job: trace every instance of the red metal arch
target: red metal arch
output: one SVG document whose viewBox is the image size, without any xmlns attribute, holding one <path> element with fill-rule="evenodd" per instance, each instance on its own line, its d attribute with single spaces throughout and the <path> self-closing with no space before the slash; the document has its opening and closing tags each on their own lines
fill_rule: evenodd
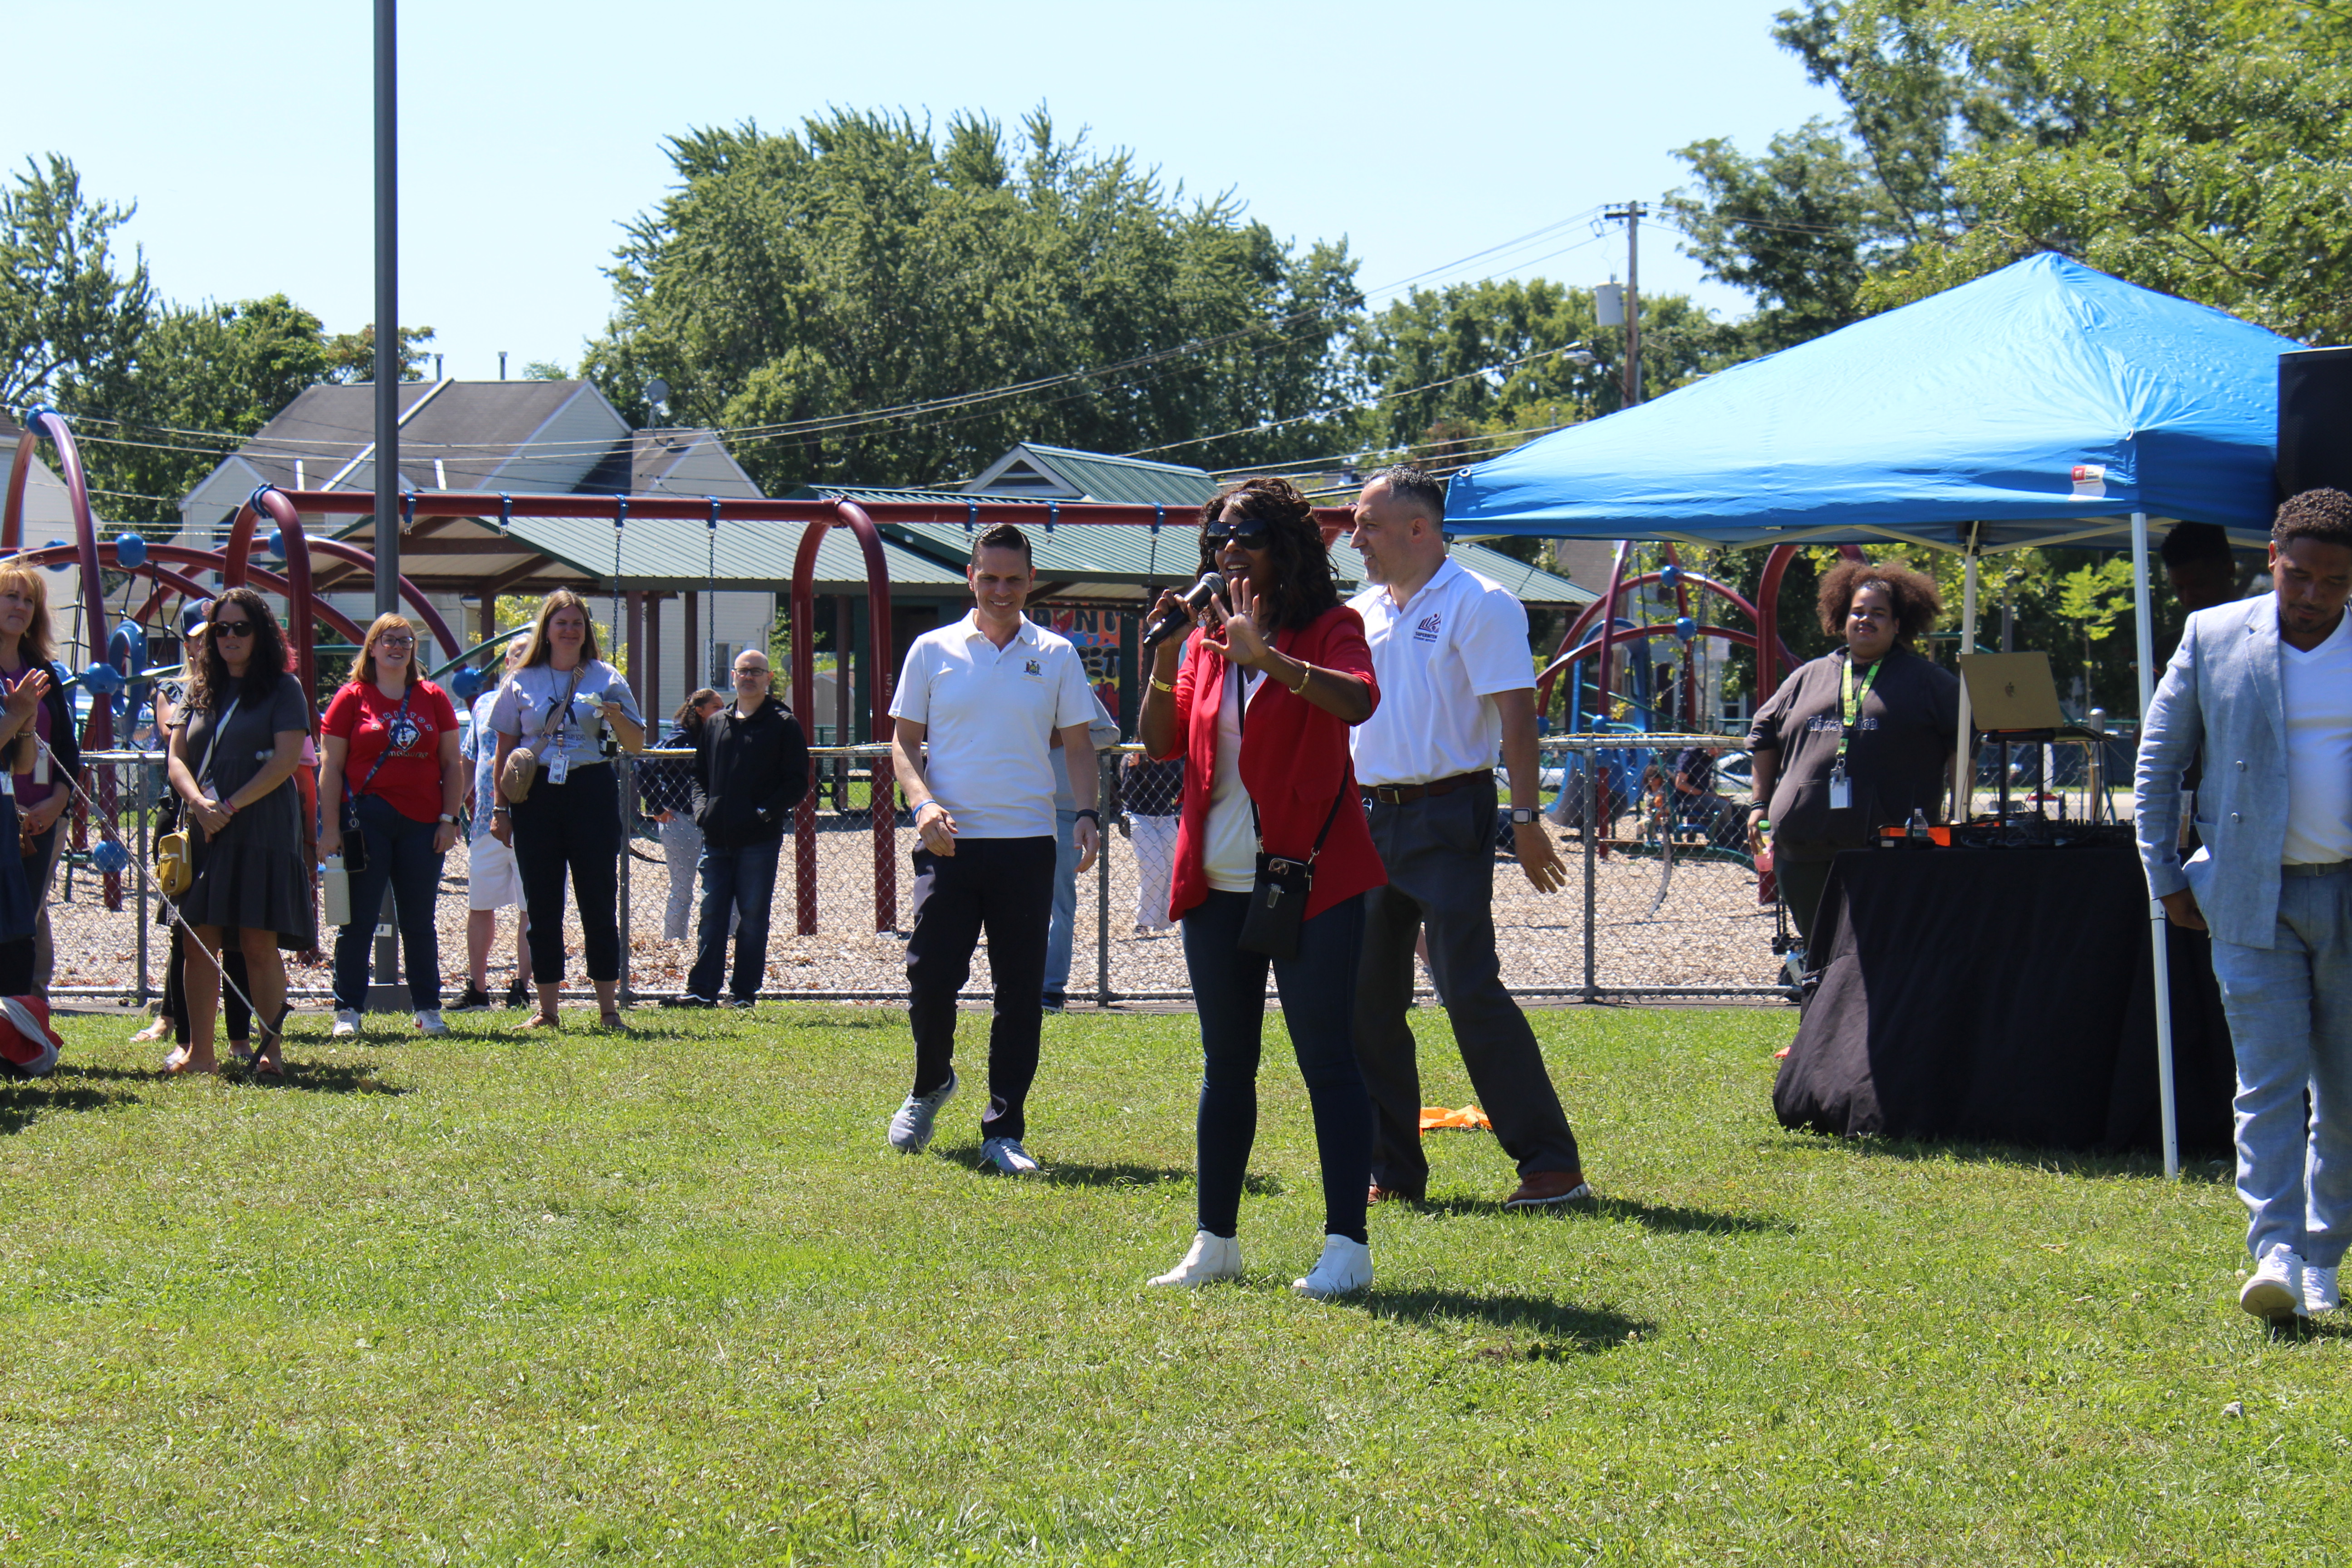
<svg viewBox="0 0 2352 1568">
<path fill-rule="evenodd" d="M 835 523 L 847 525 L 859 542 L 866 568 L 871 628 L 870 733 L 875 742 L 887 742 L 893 731 L 888 710 L 896 671 L 892 637 L 888 572 L 878 530 L 863 508 L 845 500 L 825 503 L 831 513 L 809 520 L 796 553 L 791 597 L 793 706 L 796 714 L 813 714 L 814 599 L 814 573 L 822 540 Z M 874 837 L 877 931 L 896 929 L 896 873 L 895 773 L 887 756 L 873 761 L 869 798 Z M 797 929 L 803 935 L 816 932 L 818 870 L 815 791 L 804 792 L 795 816 L 795 896 Z"/>
</svg>

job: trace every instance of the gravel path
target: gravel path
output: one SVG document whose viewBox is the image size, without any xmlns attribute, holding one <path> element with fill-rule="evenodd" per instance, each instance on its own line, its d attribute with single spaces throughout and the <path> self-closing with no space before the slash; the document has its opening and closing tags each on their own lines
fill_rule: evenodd
<svg viewBox="0 0 2352 1568">
<path fill-rule="evenodd" d="M 1753 874 L 1735 864 L 1706 861 L 1679 863 L 1655 920 L 1649 915 L 1662 881 L 1660 862 L 1618 853 L 1595 865 L 1594 925 L 1597 978 L 1602 986 L 1769 985 L 1776 974 L 1770 908 L 1757 904 Z M 789 843 L 778 889 L 766 988 L 772 994 L 851 991 L 901 995 L 905 985 L 903 937 L 875 931 L 873 839 L 862 830 L 819 834 L 819 930 L 805 936 L 794 930 L 793 872 Z M 1496 863 L 1495 915 L 1504 977 L 1512 987 L 1580 989 L 1583 984 L 1584 903 L 1581 847 L 1566 845 L 1572 881 L 1568 892 L 1549 897 L 1533 891 L 1508 859 Z M 118 913 L 102 908 L 94 877 L 77 872 L 69 892 L 62 870 L 52 916 L 58 937 L 59 986 L 129 988 L 135 983 L 138 927 L 132 897 Z M 1130 840 L 1109 835 L 1110 986 L 1120 994 L 1181 991 L 1187 984 L 1179 933 L 1136 934 L 1134 917 L 1137 872 Z M 633 988 L 649 993 L 677 992 L 693 960 L 691 942 L 663 940 L 659 926 L 669 883 L 666 866 L 632 859 L 628 907 L 635 914 L 629 947 Z M 467 856 L 462 846 L 447 859 L 439 913 L 442 970 L 451 1000 L 464 981 Z M 1071 992 L 1090 995 L 1096 988 L 1099 884 L 1092 872 L 1081 879 Z M 502 993 L 513 976 L 513 914 L 504 913 L 489 966 L 492 994 Z M 909 922 L 911 830 L 899 831 L 898 921 Z M 327 965 L 289 963 L 296 987 L 327 987 Z M 971 990 L 984 994 L 988 984 L 985 950 L 975 956 Z M 566 950 L 576 956 L 582 946 L 577 918 L 567 918 Z M 162 943 L 151 947 L 153 984 L 161 986 Z"/>
</svg>

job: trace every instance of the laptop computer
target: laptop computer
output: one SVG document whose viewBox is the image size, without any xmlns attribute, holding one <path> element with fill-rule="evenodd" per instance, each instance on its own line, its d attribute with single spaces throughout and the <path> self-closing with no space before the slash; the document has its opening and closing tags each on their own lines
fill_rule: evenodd
<svg viewBox="0 0 2352 1568">
<path fill-rule="evenodd" d="M 1997 654 L 1962 654 L 1958 661 L 1968 694 L 1973 727 L 1984 732 L 2058 731 L 2066 728 L 2046 653 L 2037 651 Z"/>
</svg>

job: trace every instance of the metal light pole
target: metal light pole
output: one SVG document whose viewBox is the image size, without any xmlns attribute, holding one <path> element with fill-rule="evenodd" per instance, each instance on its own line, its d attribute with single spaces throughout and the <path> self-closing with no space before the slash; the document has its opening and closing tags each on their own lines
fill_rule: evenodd
<svg viewBox="0 0 2352 1568">
<path fill-rule="evenodd" d="M 399 405 L 401 363 L 397 298 L 397 220 L 396 0 L 374 0 L 375 302 L 374 321 L 374 581 L 376 615 L 396 612 L 400 607 Z M 388 884 L 378 922 L 368 1010 L 403 1013 L 414 1005 L 407 986 L 399 982 L 398 942 L 392 894 Z M 341 810 L 339 803 L 324 803 L 326 809 Z"/>
<path fill-rule="evenodd" d="M 397 301 L 397 215 L 396 0 L 374 0 L 375 300 L 374 380 L 375 393 L 374 502 L 375 610 L 378 615 L 397 611 L 399 605 L 399 390 L 401 363 Z"/>
</svg>

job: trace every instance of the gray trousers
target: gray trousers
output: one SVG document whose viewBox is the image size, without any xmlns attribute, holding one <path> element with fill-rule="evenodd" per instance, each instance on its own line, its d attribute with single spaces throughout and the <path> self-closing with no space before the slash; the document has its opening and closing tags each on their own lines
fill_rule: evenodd
<svg viewBox="0 0 2352 1568">
<path fill-rule="evenodd" d="M 1426 928 L 1431 968 L 1479 1103 L 1521 1174 L 1581 1170 L 1578 1147 L 1529 1025 L 1501 983 L 1492 914 L 1496 789 L 1480 782 L 1442 796 L 1371 807 L 1370 830 L 1390 881 L 1366 895 L 1367 916 L 1354 1022 L 1355 1047 L 1374 1109 L 1373 1180 L 1384 1187 L 1416 1196 L 1425 1194 L 1428 1168 L 1418 1132 L 1422 1100 L 1414 1037 L 1408 1024 L 1417 935 Z"/>
</svg>

